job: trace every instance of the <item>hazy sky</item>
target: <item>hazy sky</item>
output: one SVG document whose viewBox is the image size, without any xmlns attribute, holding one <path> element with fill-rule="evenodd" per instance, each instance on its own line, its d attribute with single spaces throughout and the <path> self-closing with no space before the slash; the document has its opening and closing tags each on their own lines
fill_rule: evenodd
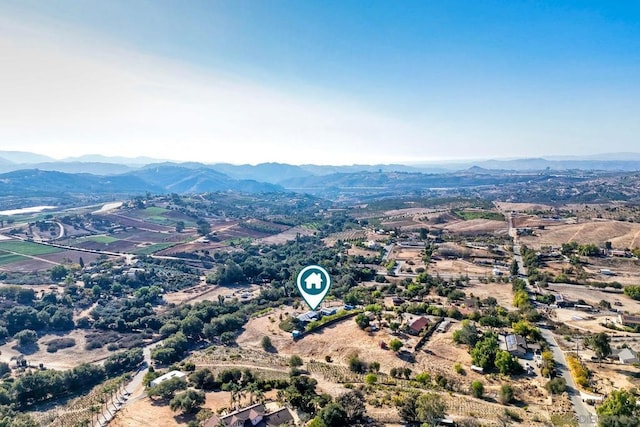
<svg viewBox="0 0 640 427">
<path fill-rule="evenodd" d="M 139 0 L 14 0 L 0 0 L 0 150 L 33 151 L 58 158 L 92 153 L 125 156 L 144 156 L 208 162 L 255 163 L 269 161 L 334 164 L 412 162 L 429 160 L 595 154 L 609 152 L 640 151 L 640 2 L 634 1 L 429 1 L 191 0 L 187 1 Z"/>
</svg>

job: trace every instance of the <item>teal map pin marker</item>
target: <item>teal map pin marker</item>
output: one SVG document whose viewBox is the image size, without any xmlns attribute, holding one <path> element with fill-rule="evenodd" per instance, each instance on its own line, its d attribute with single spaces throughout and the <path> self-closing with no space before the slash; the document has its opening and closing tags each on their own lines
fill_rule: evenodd
<svg viewBox="0 0 640 427">
<path fill-rule="evenodd" d="M 331 286 L 331 280 L 328 272 L 322 267 L 315 265 L 304 267 L 297 276 L 297 287 L 302 297 L 312 310 L 315 310 L 323 300 L 329 291 Z"/>
</svg>

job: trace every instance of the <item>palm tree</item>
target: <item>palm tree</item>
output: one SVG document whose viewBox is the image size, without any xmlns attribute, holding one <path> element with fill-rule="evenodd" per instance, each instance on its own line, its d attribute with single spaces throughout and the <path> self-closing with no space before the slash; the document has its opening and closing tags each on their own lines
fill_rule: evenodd
<svg viewBox="0 0 640 427">
<path fill-rule="evenodd" d="M 250 383 L 247 387 L 247 389 L 246 389 L 249 394 L 249 405 L 252 405 L 254 402 L 254 397 L 258 390 L 259 390 L 257 384 L 255 383 Z"/>
</svg>

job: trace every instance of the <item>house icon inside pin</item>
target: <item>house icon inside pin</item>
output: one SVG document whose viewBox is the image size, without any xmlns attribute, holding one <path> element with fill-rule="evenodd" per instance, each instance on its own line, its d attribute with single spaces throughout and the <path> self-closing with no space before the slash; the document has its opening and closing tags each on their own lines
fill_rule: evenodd
<svg viewBox="0 0 640 427">
<path fill-rule="evenodd" d="M 321 274 L 317 272 L 313 272 L 308 276 L 304 279 L 306 288 L 309 289 L 320 289 L 322 288 L 322 284 L 323 282 Z"/>
</svg>

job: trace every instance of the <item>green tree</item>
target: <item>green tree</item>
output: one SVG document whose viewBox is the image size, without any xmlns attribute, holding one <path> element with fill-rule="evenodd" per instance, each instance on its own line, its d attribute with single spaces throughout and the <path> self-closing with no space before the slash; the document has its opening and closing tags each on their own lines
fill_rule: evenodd
<svg viewBox="0 0 640 427">
<path fill-rule="evenodd" d="M 519 269 L 517 261 L 514 259 L 511 264 L 510 269 L 510 275 L 513 276 L 517 276 L 519 272 Z"/>
<path fill-rule="evenodd" d="M 474 323 L 467 319 L 462 321 L 462 328 L 453 332 L 453 338 L 454 342 L 461 344 L 465 344 L 472 348 L 475 345 L 478 339 L 478 332 L 476 327 Z"/>
<path fill-rule="evenodd" d="M 370 373 L 365 376 L 365 383 L 371 385 L 376 383 L 378 379 L 377 375 L 373 373 Z"/>
<path fill-rule="evenodd" d="M 578 253 L 583 256 L 591 256 L 589 257 L 598 256 L 600 253 L 600 249 L 594 244 L 584 244 L 578 246 Z"/>
<path fill-rule="evenodd" d="M 204 404 L 205 400 L 205 395 L 203 392 L 189 389 L 181 393 L 176 395 L 170 402 L 170 409 L 175 412 L 180 411 L 186 414 L 194 413 Z"/>
<path fill-rule="evenodd" d="M 52 280 L 57 282 L 60 281 L 66 277 L 68 273 L 68 270 L 62 265 L 55 265 L 50 271 L 50 276 Z"/>
<path fill-rule="evenodd" d="M 206 368 L 202 368 L 193 372 L 189 376 L 189 381 L 193 384 L 195 388 L 199 389 L 208 390 L 212 390 L 218 385 L 213 374 L 210 369 Z"/>
<path fill-rule="evenodd" d="M 631 298 L 636 300 L 640 300 L 640 285 L 629 285 L 624 288 L 624 293 Z"/>
<path fill-rule="evenodd" d="M 589 341 L 590 346 L 595 352 L 597 357 L 601 360 L 609 356 L 612 352 L 610 345 L 610 337 L 606 333 L 602 332 L 594 335 Z"/>
<path fill-rule="evenodd" d="M 196 339 L 200 337 L 202 333 L 204 325 L 201 319 L 194 315 L 190 314 L 182 320 L 180 327 L 185 336 L 190 337 L 188 338 Z"/>
<path fill-rule="evenodd" d="M 337 397 L 336 401 L 345 411 L 347 418 L 347 425 L 354 425 L 365 420 L 366 409 L 365 406 L 365 398 L 363 393 L 358 390 L 351 390 Z"/>
<path fill-rule="evenodd" d="M 427 385 L 431 382 L 431 378 L 430 374 L 426 372 L 421 372 L 423 373 L 420 373 L 415 376 L 415 380 L 419 383 L 423 385 Z"/>
<path fill-rule="evenodd" d="M 600 427 L 638 427 L 640 424 L 640 412 L 638 409 L 636 398 L 633 394 L 626 390 L 613 390 L 600 406 L 596 409 L 598 416 L 598 422 Z"/>
<path fill-rule="evenodd" d="M 416 403 L 418 419 L 425 425 L 430 427 L 434 427 L 438 425 L 440 420 L 445 416 L 446 405 L 439 394 L 433 393 L 426 393 L 419 396 Z"/>
<path fill-rule="evenodd" d="M 271 337 L 264 335 L 261 341 L 261 345 L 264 351 L 269 352 L 273 352 L 274 348 L 275 349 L 270 338 Z"/>
<path fill-rule="evenodd" d="M 343 408 L 338 404 L 334 402 L 331 402 L 321 410 L 317 417 L 320 424 L 316 424 L 317 426 L 328 427 L 342 427 L 348 425 L 347 415 Z"/>
<path fill-rule="evenodd" d="M 529 307 L 530 305 L 528 293 L 524 290 L 518 290 L 514 295 L 513 301 L 513 305 L 517 308 L 521 309 L 525 309 Z"/>
<path fill-rule="evenodd" d="M 348 360 L 349 368 L 352 372 L 359 373 L 364 373 L 368 370 L 368 366 L 366 362 L 362 360 L 356 355 L 352 355 Z"/>
<path fill-rule="evenodd" d="M 499 349 L 499 345 L 495 334 L 486 334 L 481 341 L 479 341 L 471 351 L 472 361 L 474 365 L 481 367 L 484 369 L 488 369 L 494 366 L 495 356 Z"/>
<path fill-rule="evenodd" d="M 37 333 L 34 330 L 26 329 L 15 334 L 14 337 L 18 342 L 20 346 L 25 346 L 32 345 L 36 343 L 38 339 Z"/>
<path fill-rule="evenodd" d="M 399 351 L 403 346 L 403 342 L 396 338 L 395 338 L 390 341 L 389 346 L 390 349 L 395 352 Z"/>
<path fill-rule="evenodd" d="M 183 378 L 172 378 L 167 380 L 166 380 L 155 386 L 149 387 L 147 390 L 147 394 L 151 397 L 160 397 L 164 399 L 172 399 L 177 391 L 187 389 L 187 381 Z"/>
<path fill-rule="evenodd" d="M 207 221 L 203 219 L 199 219 L 197 222 L 197 231 L 199 235 L 205 236 L 211 233 L 211 226 Z"/>
<path fill-rule="evenodd" d="M 184 221 L 178 221 L 176 224 L 175 228 L 176 232 L 180 233 L 185 230 L 185 225 Z M 207 234 L 209 233 L 204 233 Z"/>
<path fill-rule="evenodd" d="M 517 322 L 512 323 L 512 327 L 515 334 L 521 335 L 525 337 L 528 337 L 535 340 L 539 339 L 541 335 L 539 328 L 532 325 L 526 320 L 522 319 Z"/>
<path fill-rule="evenodd" d="M 360 328 L 360 329 L 364 329 L 369 326 L 369 318 L 365 314 L 361 313 L 355 317 L 355 321 Z"/>
<path fill-rule="evenodd" d="M 501 374 L 505 375 L 509 375 L 517 372 L 521 368 L 516 358 L 508 352 L 503 350 L 499 350 L 496 354 L 494 364 Z"/>
<path fill-rule="evenodd" d="M 549 378 L 555 374 L 555 362 L 554 357 L 552 351 L 547 350 L 542 353 L 542 357 L 541 372 L 542 376 Z"/>
</svg>

